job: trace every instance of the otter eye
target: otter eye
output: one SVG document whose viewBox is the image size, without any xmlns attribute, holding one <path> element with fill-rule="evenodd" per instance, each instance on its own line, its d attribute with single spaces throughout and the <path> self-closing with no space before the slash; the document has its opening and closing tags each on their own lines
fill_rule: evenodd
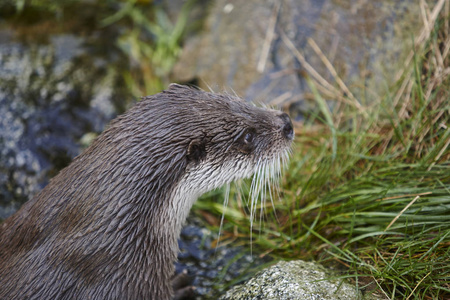
<svg viewBox="0 0 450 300">
<path fill-rule="evenodd" d="M 247 154 L 251 153 L 254 149 L 255 145 L 254 144 L 255 136 L 255 132 L 253 129 L 249 129 L 241 135 L 237 143 L 237 146 L 240 152 Z"/>
<path fill-rule="evenodd" d="M 254 137 L 253 133 L 249 132 L 245 134 L 244 140 L 246 143 L 250 143 L 253 142 Z"/>
</svg>

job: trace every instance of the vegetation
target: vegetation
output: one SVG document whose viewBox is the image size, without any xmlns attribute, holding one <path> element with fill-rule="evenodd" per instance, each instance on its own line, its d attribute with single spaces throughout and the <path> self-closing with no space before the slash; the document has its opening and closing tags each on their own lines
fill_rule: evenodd
<svg viewBox="0 0 450 300">
<path fill-rule="evenodd" d="M 343 277 L 348 277 L 363 291 L 391 299 L 450 299 L 450 293 L 450 110 L 450 52 L 449 16 L 445 15 L 439 22 L 431 17 L 415 43 L 414 50 L 405 62 L 405 68 L 399 72 L 398 82 L 376 101 L 363 107 L 358 105 L 347 88 L 342 85 L 333 98 L 338 101 L 331 112 L 321 95 L 329 91 L 312 75 L 309 81 L 313 97 L 317 102 L 318 111 L 310 113 L 305 124 L 297 125 L 295 143 L 292 156 L 281 186 L 280 201 L 262 201 L 255 217 L 261 224 L 251 227 L 249 206 L 241 200 L 250 198 L 237 191 L 231 193 L 229 207 L 215 203 L 210 196 L 199 202 L 196 207 L 205 216 L 205 209 L 224 215 L 225 222 L 221 231 L 221 245 L 229 242 L 247 244 L 250 238 L 254 249 L 262 256 L 270 254 L 281 259 L 315 259 L 338 268 Z"/>
<path fill-rule="evenodd" d="M 112 38 L 112 43 L 117 49 L 109 49 L 109 53 L 118 49 L 122 56 L 119 64 L 110 63 L 115 72 L 121 75 L 128 89 L 134 98 L 139 98 L 145 95 L 151 95 L 159 92 L 170 83 L 170 73 L 180 53 L 183 38 L 188 31 L 196 27 L 196 23 L 189 19 L 189 14 L 196 0 L 185 1 L 174 23 L 167 14 L 163 3 L 156 3 L 144 0 L 133 0 L 119 1 L 115 0 L 86 2 L 81 4 L 74 0 L 57 1 L 49 0 L 39 0 L 29 1 L 19 0 L 0 3 L 0 15 L 24 23 L 32 23 L 41 24 L 38 30 L 39 35 L 47 36 L 60 30 L 65 32 L 70 31 L 80 35 L 96 30 L 104 37 Z M 73 10 L 78 12 L 77 18 L 72 18 Z M 51 25 L 43 26 L 47 21 Z"/>
<path fill-rule="evenodd" d="M 182 8 L 175 24 L 169 18 L 163 9 L 159 6 L 152 5 L 153 10 L 153 14 L 149 16 L 149 11 L 142 9 L 137 0 L 129 0 L 123 4 L 122 8 L 112 15 L 106 18 L 101 22 L 104 27 L 121 20 L 125 20 L 131 23 L 131 29 L 124 32 L 117 40 L 117 45 L 136 67 L 131 69 L 123 74 L 126 84 L 135 97 L 154 94 L 161 91 L 170 83 L 169 78 L 170 72 L 181 50 L 181 41 L 186 30 L 189 13 L 195 1 L 192 0 L 186 1 Z"/>
</svg>

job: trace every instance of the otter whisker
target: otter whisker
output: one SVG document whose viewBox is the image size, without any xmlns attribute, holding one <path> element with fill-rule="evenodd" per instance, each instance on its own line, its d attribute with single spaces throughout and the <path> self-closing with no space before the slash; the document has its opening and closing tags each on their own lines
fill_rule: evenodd
<svg viewBox="0 0 450 300">
<path fill-rule="evenodd" d="M 269 163 L 264 165 L 264 171 L 261 180 L 262 181 L 261 184 L 262 185 L 261 189 L 262 191 L 260 197 L 261 198 L 260 205 L 261 205 L 260 212 L 260 230 L 261 232 L 262 219 L 264 214 L 265 202 L 266 196 L 267 174 L 268 170 L 270 167 Z"/>
<path fill-rule="evenodd" d="M 258 200 L 258 195 L 260 194 L 261 188 L 261 179 L 264 168 L 265 165 L 260 163 L 258 167 L 258 171 L 255 175 L 256 185 L 254 186 L 254 190 L 252 191 L 251 200 L 251 213 L 250 217 L 251 233 L 253 229 L 254 216 L 255 218 L 256 212 L 256 208 Z"/>
<path fill-rule="evenodd" d="M 252 240 L 252 234 L 253 222 L 254 214 L 255 196 L 257 192 L 258 186 L 258 180 L 261 168 L 261 160 L 260 158 L 256 164 L 256 169 L 252 179 L 252 182 L 249 193 L 250 199 L 249 198 L 250 204 L 250 240 Z"/>
<path fill-rule="evenodd" d="M 217 250 L 219 248 L 220 238 L 223 226 L 224 218 L 228 207 L 230 192 L 230 184 L 229 182 L 226 186 L 224 202 L 223 207 L 224 207 L 224 211 L 223 211 L 220 223 L 218 238 L 218 241 L 215 249 Z"/>
</svg>

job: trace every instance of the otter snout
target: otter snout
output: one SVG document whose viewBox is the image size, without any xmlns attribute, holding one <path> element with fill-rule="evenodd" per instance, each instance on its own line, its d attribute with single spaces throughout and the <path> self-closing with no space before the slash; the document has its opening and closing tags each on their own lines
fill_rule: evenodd
<svg viewBox="0 0 450 300">
<path fill-rule="evenodd" d="M 289 140 L 293 140 L 294 134 L 293 126 L 292 122 L 290 118 L 287 113 L 283 113 L 278 117 L 282 120 L 282 124 L 281 131 L 284 137 Z"/>
</svg>

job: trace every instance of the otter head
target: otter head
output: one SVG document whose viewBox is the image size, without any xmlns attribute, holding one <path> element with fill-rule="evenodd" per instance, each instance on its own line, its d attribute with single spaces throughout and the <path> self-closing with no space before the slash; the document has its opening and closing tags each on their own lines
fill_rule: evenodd
<svg viewBox="0 0 450 300">
<path fill-rule="evenodd" d="M 166 213 L 168 207 L 179 222 L 183 221 L 193 203 L 201 194 L 235 180 L 248 177 L 256 172 L 264 178 L 269 173 L 276 175 L 287 156 L 294 134 L 292 124 L 288 115 L 279 111 L 258 107 L 233 96 L 206 92 L 182 85 L 172 84 L 169 89 L 153 96 L 146 97 L 128 112 L 116 119 L 106 133 L 99 141 L 102 146 L 110 142 L 116 150 L 110 151 L 114 157 L 103 159 L 108 163 L 123 166 L 110 168 L 121 172 L 110 177 L 125 183 L 132 195 L 141 198 L 136 201 L 128 198 L 135 203 L 150 203 L 153 212 L 160 211 Z"/>
<path fill-rule="evenodd" d="M 257 107 L 240 99 L 227 95 L 207 93 L 177 85 L 171 85 L 170 91 L 178 89 L 189 89 L 196 101 L 183 100 L 192 117 L 189 121 L 181 121 L 190 133 L 196 133 L 187 144 L 187 162 L 185 179 L 189 178 L 189 185 L 197 187 L 200 194 L 237 179 L 249 177 L 264 166 L 275 167 L 272 171 L 276 173 L 281 165 L 281 161 L 286 158 L 294 135 L 291 121 L 288 115 L 279 111 Z"/>
</svg>

